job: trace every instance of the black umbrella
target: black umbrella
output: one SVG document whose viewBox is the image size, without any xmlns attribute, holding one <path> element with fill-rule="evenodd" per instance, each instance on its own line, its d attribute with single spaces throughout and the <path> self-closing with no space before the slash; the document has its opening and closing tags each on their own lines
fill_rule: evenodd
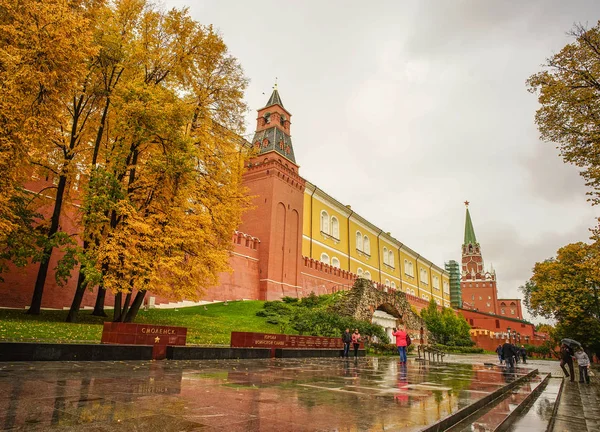
<svg viewBox="0 0 600 432">
<path fill-rule="evenodd" d="M 578 342 L 574 340 L 569 338 L 566 338 L 561 340 L 561 344 L 565 344 L 572 348 L 580 348 L 582 345 Z"/>
</svg>

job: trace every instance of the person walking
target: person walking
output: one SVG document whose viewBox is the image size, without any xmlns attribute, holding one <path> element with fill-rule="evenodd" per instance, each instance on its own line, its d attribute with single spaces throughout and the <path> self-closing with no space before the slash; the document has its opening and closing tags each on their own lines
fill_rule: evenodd
<svg viewBox="0 0 600 432">
<path fill-rule="evenodd" d="M 499 360 L 499 364 L 502 364 L 503 361 L 502 346 L 503 345 L 499 344 L 495 351 L 496 351 Z"/>
<path fill-rule="evenodd" d="M 502 353 L 505 363 L 508 368 L 513 368 L 515 365 L 515 357 L 516 353 L 514 347 L 510 342 L 511 341 L 506 340 L 504 344 L 502 346 Z"/>
<path fill-rule="evenodd" d="M 354 333 L 352 333 L 351 339 L 353 344 L 354 352 L 354 358 L 357 359 L 358 355 L 358 351 L 360 344 L 361 336 L 358 329 L 355 329 Z"/>
<path fill-rule="evenodd" d="M 396 339 L 396 344 L 398 351 L 400 359 L 400 364 L 405 364 L 407 360 L 407 354 L 406 352 L 408 344 L 407 341 L 407 334 L 402 328 L 394 329 L 392 334 Z"/>
<path fill-rule="evenodd" d="M 522 358 L 523 363 L 526 364 L 527 351 L 526 350 L 523 345 L 522 344 L 519 350 L 520 354 Z"/>
<path fill-rule="evenodd" d="M 579 370 L 579 383 L 584 383 L 584 379 L 587 384 L 590 384 L 590 379 L 589 375 L 588 370 L 590 366 L 590 360 L 588 356 L 582 348 L 579 348 L 574 354 L 578 364 Z"/>
<path fill-rule="evenodd" d="M 570 381 L 574 383 L 574 373 L 573 360 L 572 358 L 574 354 L 573 350 L 566 344 L 563 343 L 560 348 L 561 355 L 561 359 L 560 366 L 568 379 L 570 376 Z M 569 373 L 565 368 L 565 363 L 569 368 Z"/>
<path fill-rule="evenodd" d="M 350 332 L 349 328 L 346 328 L 345 331 L 342 336 L 342 340 L 344 345 L 343 352 L 343 357 L 347 358 L 349 357 L 349 353 L 350 345 L 352 341 L 352 335 Z"/>
</svg>

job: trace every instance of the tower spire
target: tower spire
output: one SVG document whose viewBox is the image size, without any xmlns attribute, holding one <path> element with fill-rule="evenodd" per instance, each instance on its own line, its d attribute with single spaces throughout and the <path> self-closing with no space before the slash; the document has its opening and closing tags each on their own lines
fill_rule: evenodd
<svg viewBox="0 0 600 432">
<path fill-rule="evenodd" d="M 277 76 L 275 79 L 275 83 L 273 87 L 273 91 L 265 107 L 269 107 L 273 105 L 280 105 L 283 109 L 284 107 L 281 98 L 278 91 L 278 87 Z"/>
<path fill-rule="evenodd" d="M 278 91 L 277 80 L 273 87 L 273 91 L 265 107 L 258 110 L 257 127 L 252 142 L 259 155 L 261 155 L 272 152 L 278 153 L 292 163 L 296 164 L 292 143 L 290 130 L 291 120 L 291 114 L 284 107 Z"/>
<path fill-rule="evenodd" d="M 464 245 L 471 244 L 475 245 L 477 242 L 472 222 L 469 210 L 468 208 L 469 202 L 465 200 L 466 212 L 465 228 L 464 239 Z"/>
</svg>

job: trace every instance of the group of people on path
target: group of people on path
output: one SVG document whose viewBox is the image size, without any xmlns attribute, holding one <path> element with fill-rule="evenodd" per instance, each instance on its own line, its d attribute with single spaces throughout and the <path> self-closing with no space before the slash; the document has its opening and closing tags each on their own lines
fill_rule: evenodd
<svg viewBox="0 0 600 432">
<path fill-rule="evenodd" d="M 358 329 L 355 329 L 353 333 L 350 333 L 350 329 L 346 327 L 346 329 L 342 336 L 342 340 L 344 345 L 343 357 L 348 358 L 349 356 L 350 344 L 352 344 L 354 349 L 354 358 L 357 359 L 358 357 L 358 352 L 360 345 L 361 340 L 361 336 Z"/>
<path fill-rule="evenodd" d="M 590 359 L 581 346 L 574 350 L 567 343 L 562 343 L 560 348 L 561 358 L 560 365 L 566 377 L 572 382 L 574 382 L 575 376 L 573 359 L 576 359 L 579 369 L 579 383 L 590 383 L 589 371 L 590 365 Z M 527 352 L 523 345 L 519 348 L 507 340 L 504 344 L 499 344 L 496 350 L 500 364 L 505 363 L 507 367 L 512 368 L 518 361 L 519 357 L 522 357 L 523 363 L 526 363 Z M 567 371 L 565 366 L 569 367 Z"/>
<path fill-rule="evenodd" d="M 522 344 L 520 348 L 513 344 L 507 339 L 504 344 L 499 344 L 496 350 L 500 364 L 505 363 L 507 367 L 514 367 L 518 363 L 520 358 L 521 358 L 524 364 L 526 364 L 527 352 Z"/>
<path fill-rule="evenodd" d="M 565 343 L 563 343 L 560 348 L 561 358 L 560 365 L 566 377 L 570 377 L 570 381 L 574 382 L 575 375 L 574 370 L 573 357 L 577 360 L 579 371 L 579 383 L 590 383 L 589 369 L 590 367 L 590 360 L 588 356 L 585 352 L 582 347 L 579 347 L 575 350 Z M 568 365 L 569 371 L 566 370 L 565 365 Z"/>
<path fill-rule="evenodd" d="M 394 329 L 392 334 L 396 339 L 396 344 L 400 359 L 400 364 L 406 364 L 407 360 L 407 349 L 411 342 L 410 336 L 408 334 L 402 327 L 398 329 Z M 357 359 L 359 346 L 361 341 L 361 336 L 357 328 L 352 334 L 347 327 L 345 331 L 342 335 L 342 341 L 344 346 L 343 357 L 348 358 L 349 356 L 350 346 L 352 343 L 354 350 L 354 358 Z"/>
</svg>

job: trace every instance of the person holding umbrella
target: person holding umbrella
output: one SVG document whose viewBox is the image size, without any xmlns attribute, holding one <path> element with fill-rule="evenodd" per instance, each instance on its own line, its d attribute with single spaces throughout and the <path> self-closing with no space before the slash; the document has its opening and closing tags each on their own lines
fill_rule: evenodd
<svg viewBox="0 0 600 432">
<path fill-rule="evenodd" d="M 563 340 L 560 348 L 561 356 L 561 360 L 560 365 L 566 377 L 570 377 L 570 381 L 574 383 L 574 372 L 573 361 L 572 357 L 574 353 L 571 347 Z M 565 368 L 565 364 L 567 364 L 569 368 L 569 373 Z"/>
</svg>

